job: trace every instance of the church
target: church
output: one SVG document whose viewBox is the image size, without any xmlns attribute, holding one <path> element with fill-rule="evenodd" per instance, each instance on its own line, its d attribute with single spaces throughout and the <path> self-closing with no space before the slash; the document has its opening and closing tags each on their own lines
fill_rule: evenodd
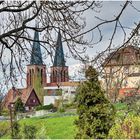
<svg viewBox="0 0 140 140">
<path fill-rule="evenodd" d="M 12 87 L 8 92 L 4 99 L 3 104 L 3 105 L 6 109 L 10 105 L 14 105 L 14 104 L 18 98 L 20 98 L 24 104 L 25 108 L 26 111 L 31 110 L 32 110 L 37 106 L 42 104 L 43 105 L 48 105 L 55 102 L 55 100 L 59 98 L 60 96 L 64 96 L 64 98 L 70 98 L 71 96 L 75 96 L 75 92 L 76 88 L 79 83 L 80 82 L 74 82 L 70 81 L 69 77 L 69 73 L 68 66 L 66 66 L 63 49 L 60 30 L 58 33 L 58 36 L 57 41 L 55 47 L 56 47 L 55 51 L 55 55 L 53 64 L 50 69 L 51 69 L 50 78 L 50 82 L 47 81 L 46 66 L 43 62 L 39 39 L 39 33 L 35 30 L 34 36 L 34 40 L 33 42 L 31 55 L 30 62 L 27 66 L 26 84 L 26 88 L 18 89 L 16 87 Z"/>
</svg>

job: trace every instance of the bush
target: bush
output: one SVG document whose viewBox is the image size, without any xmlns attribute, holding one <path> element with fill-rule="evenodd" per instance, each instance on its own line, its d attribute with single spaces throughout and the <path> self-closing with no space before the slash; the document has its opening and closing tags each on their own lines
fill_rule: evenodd
<svg viewBox="0 0 140 140">
<path fill-rule="evenodd" d="M 14 122 L 13 125 L 13 129 L 12 138 L 15 139 L 19 139 L 20 137 L 19 133 L 20 131 L 20 125 L 16 122 Z"/>
<path fill-rule="evenodd" d="M 57 110 L 61 113 L 65 112 L 65 111 L 64 107 L 62 107 Z"/>
<path fill-rule="evenodd" d="M 3 109 L 1 113 L 2 116 L 9 116 L 9 110 L 7 109 Z"/>
<path fill-rule="evenodd" d="M 10 127 L 10 123 L 8 123 L 5 121 L 1 121 L 0 124 L 0 138 L 4 136 L 5 135 L 10 135 L 11 130 L 10 132 L 9 130 L 11 129 L 9 129 Z"/>
<path fill-rule="evenodd" d="M 64 108 L 69 109 L 75 109 L 76 108 L 76 104 L 72 103 L 66 103 L 68 104 L 64 104 Z"/>
<path fill-rule="evenodd" d="M 53 104 L 49 104 L 51 105 L 39 106 L 37 106 L 36 108 L 37 112 L 39 110 L 49 110 L 54 108 Z"/>
<path fill-rule="evenodd" d="M 129 115 L 123 122 L 119 121 L 121 122 L 118 122 L 110 129 L 108 138 L 111 139 L 140 139 L 140 117 L 132 115 Z"/>
<path fill-rule="evenodd" d="M 51 105 L 47 105 L 43 106 L 44 111 L 45 110 L 49 110 L 54 108 L 53 104 L 49 104 Z"/>
<path fill-rule="evenodd" d="M 24 125 L 23 131 L 24 137 L 24 139 L 35 139 L 36 137 L 37 130 L 35 126 L 31 125 Z"/>
</svg>

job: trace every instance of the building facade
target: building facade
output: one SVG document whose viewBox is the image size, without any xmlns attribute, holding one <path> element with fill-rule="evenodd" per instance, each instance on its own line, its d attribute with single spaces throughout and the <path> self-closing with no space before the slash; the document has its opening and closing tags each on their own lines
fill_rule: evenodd
<svg viewBox="0 0 140 140">
<path fill-rule="evenodd" d="M 135 92 L 139 93 L 140 77 L 140 49 L 131 45 L 124 46 L 126 47 L 121 48 L 117 51 L 112 52 L 106 59 L 103 65 L 104 69 L 104 86 L 107 93 L 110 97 L 111 98 L 113 98 L 113 96 L 116 96 L 116 98 L 120 98 L 124 96 L 128 96 L 134 93 Z"/>
</svg>

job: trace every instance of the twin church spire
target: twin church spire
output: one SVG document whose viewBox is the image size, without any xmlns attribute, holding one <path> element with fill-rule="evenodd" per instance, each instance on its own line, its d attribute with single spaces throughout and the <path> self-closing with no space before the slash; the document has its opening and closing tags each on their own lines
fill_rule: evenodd
<svg viewBox="0 0 140 140">
<path fill-rule="evenodd" d="M 30 65 L 43 65 L 43 63 L 41 51 L 39 39 L 39 33 L 36 31 L 35 30 L 34 36 L 34 40 L 32 48 L 31 55 Z M 62 43 L 60 30 L 59 29 L 58 36 L 56 46 L 55 56 L 54 59 L 53 66 L 56 67 L 61 67 L 65 66 L 65 62 L 63 48 Z"/>
<path fill-rule="evenodd" d="M 63 48 L 62 43 L 60 30 L 59 29 L 58 36 L 56 46 L 56 48 L 54 60 L 53 66 L 56 67 L 61 67 L 65 66 L 65 62 Z"/>
<path fill-rule="evenodd" d="M 34 39 L 31 54 L 30 64 L 28 65 L 27 74 L 27 86 L 33 86 L 33 88 L 36 84 L 36 81 L 40 81 L 41 84 L 44 85 L 46 84 L 46 65 L 43 64 L 42 56 L 41 51 L 39 39 L 39 34 L 36 30 L 34 34 Z M 63 48 L 62 43 L 60 30 L 59 29 L 58 36 L 56 46 L 55 56 L 54 59 L 53 66 L 51 68 L 50 82 L 53 83 L 63 82 L 67 82 L 69 80 L 68 73 L 68 66 L 65 66 L 65 62 Z M 40 78 L 37 77 L 39 76 Z"/>
<path fill-rule="evenodd" d="M 39 38 L 39 34 L 36 30 L 35 32 L 34 35 L 34 40 L 32 48 L 31 55 L 30 65 L 43 65 L 42 57 L 40 45 Z"/>
</svg>

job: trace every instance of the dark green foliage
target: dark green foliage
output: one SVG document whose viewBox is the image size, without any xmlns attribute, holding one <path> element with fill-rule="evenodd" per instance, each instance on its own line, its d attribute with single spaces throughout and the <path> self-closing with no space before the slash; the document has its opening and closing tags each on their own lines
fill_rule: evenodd
<svg viewBox="0 0 140 140">
<path fill-rule="evenodd" d="M 37 130 L 35 126 L 31 125 L 24 125 L 23 131 L 24 135 L 24 139 L 35 139 L 36 137 Z"/>
<path fill-rule="evenodd" d="M 77 110 L 78 116 L 79 114 L 78 120 L 75 121 L 76 124 L 78 129 L 78 134 L 77 132 L 76 138 L 81 139 L 89 139 L 87 138 L 98 139 L 107 138 L 108 133 L 114 122 L 115 113 L 113 105 L 105 98 L 104 94 L 105 94 L 101 88 L 97 75 L 98 75 L 95 69 L 90 66 L 88 70 L 86 72 L 86 76 L 88 79 L 88 80 L 79 85 L 78 89 L 77 90 L 77 95 L 76 99 L 77 103 Z"/>
<path fill-rule="evenodd" d="M 25 108 L 24 109 L 24 105 L 21 99 L 19 97 L 15 103 L 15 111 L 18 112 L 24 112 Z"/>
<path fill-rule="evenodd" d="M 65 112 L 65 108 L 63 107 L 61 107 L 57 110 L 61 113 Z"/>
<path fill-rule="evenodd" d="M 20 131 L 20 125 L 16 122 L 14 122 L 13 125 L 13 132 L 11 137 L 14 139 L 19 139 L 20 137 L 19 133 Z"/>
<path fill-rule="evenodd" d="M 38 106 L 37 105 L 36 110 L 47 110 L 54 109 L 54 108 L 53 104 L 49 104 L 51 105 Z"/>
<path fill-rule="evenodd" d="M 85 73 L 85 76 L 88 80 L 93 81 L 98 81 L 98 74 L 95 69 L 91 66 L 89 66 Z"/>
</svg>

